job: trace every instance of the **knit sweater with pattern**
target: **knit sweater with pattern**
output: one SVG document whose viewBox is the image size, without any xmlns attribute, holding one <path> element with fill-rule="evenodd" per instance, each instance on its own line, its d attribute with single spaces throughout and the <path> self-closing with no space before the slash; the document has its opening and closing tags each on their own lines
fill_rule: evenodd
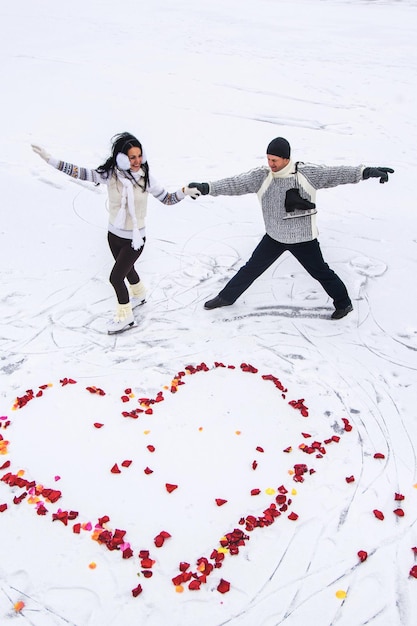
<svg viewBox="0 0 417 626">
<path fill-rule="evenodd" d="M 283 174 L 279 172 L 273 174 L 269 167 L 265 166 L 256 168 L 241 174 L 209 183 L 209 193 L 214 196 L 223 195 L 242 195 L 252 193 L 258 194 L 261 205 L 266 232 L 270 237 L 282 243 L 289 244 L 299 243 L 312 240 L 317 238 L 316 216 L 315 212 L 300 212 L 296 211 L 290 217 L 285 208 L 285 202 L 286 192 L 290 189 L 295 188 L 299 189 L 300 195 L 308 200 L 315 201 L 315 190 L 334 187 L 342 184 L 357 183 L 362 179 L 363 166 L 321 166 L 299 163 L 297 168 L 294 162 L 290 161 Z M 302 175 L 297 176 L 297 171 Z"/>
</svg>

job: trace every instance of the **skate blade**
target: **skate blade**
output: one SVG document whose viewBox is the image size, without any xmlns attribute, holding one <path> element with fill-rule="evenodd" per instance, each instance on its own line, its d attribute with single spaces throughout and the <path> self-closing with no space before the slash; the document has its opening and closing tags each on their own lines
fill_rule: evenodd
<svg viewBox="0 0 417 626">
<path fill-rule="evenodd" d="M 133 310 L 139 307 L 144 305 L 146 303 L 146 299 L 141 300 L 143 301 L 138 302 L 132 306 Z"/>
<path fill-rule="evenodd" d="M 136 326 L 135 322 L 131 322 L 130 324 L 121 329 L 113 331 L 109 330 L 107 331 L 108 335 L 111 335 L 120 334 Z"/>
</svg>

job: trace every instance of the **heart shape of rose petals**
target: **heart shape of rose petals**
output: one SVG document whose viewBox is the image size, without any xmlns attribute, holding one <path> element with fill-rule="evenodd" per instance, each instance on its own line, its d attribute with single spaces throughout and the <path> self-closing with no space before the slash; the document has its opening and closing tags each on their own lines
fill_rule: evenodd
<svg viewBox="0 0 417 626">
<path fill-rule="evenodd" d="M 282 518 L 293 524 L 299 518 L 294 501 L 299 486 L 315 473 L 317 464 L 352 426 L 344 417 L 337 435 L 328 428 L 320 439 L 306 431 L 308 409 L 304 399 L 288 398 L 288 391 L 278 377 L 269 373 L 262 374 L 252 365 L 243 362 L 239 367 L 217 363 L 210 367 L 203 363 L 187 366 L 156 394 L 144 395 L 137 380 L 116 394 L 94 385 L 86 386 L 69 377 L 28 391 L 15 400 L 13 417 L 3 422 L 0 449 L 7 459 L 1 466 L 1 480 L 12 487 L 14 505 L 31 505 L 36 513 L 68 527 L 75 535 L 90 534 L 101 545 L 127 559 L 135 559 L 144 579 L 150 579 L 159 567 L 170 577 L 177 591 L 198 589 L 213 578 L 219 593 L 229 592 L 231 582 L 221 577 L 220 572 L 226 558 L 240 554 L 253 533 L 267 528 Z M 141 583 L 132 589 L 133 596 L 140 595 L 143 587 Z M 236 379 L 239 383 L 239 394 L 236 398 Z M 31 468 L 24 463 L 29 457 Z"/>
</svg>

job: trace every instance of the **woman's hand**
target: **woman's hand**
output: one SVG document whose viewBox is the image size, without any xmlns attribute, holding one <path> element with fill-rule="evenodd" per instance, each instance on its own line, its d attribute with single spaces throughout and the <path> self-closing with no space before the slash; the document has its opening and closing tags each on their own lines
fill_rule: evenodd
<svg viewBox="0 0 417 626">
<path fill-rule="evenodd" d="M 40 156 L 41 158 L 47 162 L 48 162 L 51 157 L 51 155 L 44 150 L 44 149 L 37 145 L 33 144 L 31 144 L 31 146 L 34 152 Z"/>
<path fill-rule="evenodd" d="M 187 186 L 182 188 L 183 193 L 187 196 L 189 196 L 193 199 L 197 199 L 201 194 L 201 192 L 195 187 L 189 186 Z"/>
</svg>

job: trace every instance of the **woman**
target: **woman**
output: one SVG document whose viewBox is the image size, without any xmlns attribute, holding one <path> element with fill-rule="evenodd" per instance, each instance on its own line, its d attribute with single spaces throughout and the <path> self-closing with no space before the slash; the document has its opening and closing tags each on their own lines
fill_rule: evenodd
<svg viewBox="0 0 417 626">
<path fill-rule="evenodd" d="M 123 332 L 134 325 L 133 308 L 144 303 L 146 291 L 134 266 L 143 251 L 146 239 L 145 232 L 148 192 L 165 205 L 172 205 L 178 203 L 187 195 L 194 199 L 200 194 L 197 190 L 186 187 L 173 193 L 168 193 L 152 176 L 141 144 L 138 139 L 129 133 L 125 132 L 113 137 L 111 156 L 101 165 L 95 169 L 86 169 L 54 158 L 38 145 L 32 145 L 33 150 L 50 165 L 72 177 L 97 184 L 107 184 L 109 208 L 108 243 L 115 261 L 109 279 L 115 291 L 118 305 L 114 319 L 108 324 L 108 334 Z M 129 289 L 124 281 L 128 281 Z"/>
</svg>

